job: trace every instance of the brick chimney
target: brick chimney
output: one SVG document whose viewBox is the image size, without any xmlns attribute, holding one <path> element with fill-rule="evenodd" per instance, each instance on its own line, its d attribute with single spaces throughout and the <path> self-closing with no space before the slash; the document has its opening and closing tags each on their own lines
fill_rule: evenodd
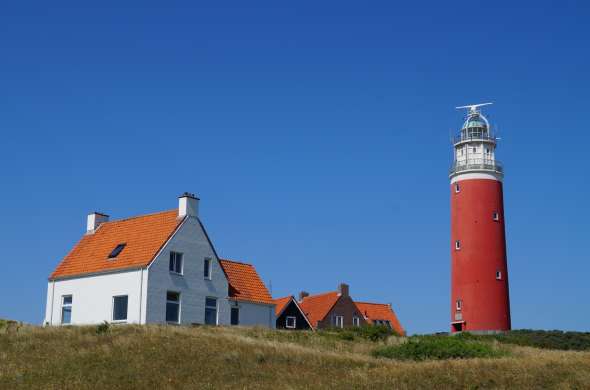
<svg viewBox="0 0 590 390">
<path fill-rule="evenodd" d="M 199 199 L 195 195 L 191 193 L 185 192 L 179 198 L 178 216 L 183 217 L 187 216 L 198 217 L 198 213 Z"/>
<path fill-rule="evenodd" d="M 94 213 L 90 213 L 87 217 L 87 233 L 85 234 L 93 234 L 98 227 L 103 223 L 108 221 L 109 217 L 108 215 L 102 213 L 96 212 L 92 212 Z"/>
<path fill-rule="evenodd" d="M 309 296 L 309 293 L 305 291 L 301 291 L 299 294 L 299 301 L 302 301 L 305 297 Z"/>
<path fill-rule="evenodd" d="M 344 297 L 348 297 L 349 295 L 349 285 L 344 283 L 340 283 L 338 287 L 338 291 L 340 295 Z"/>
</svg>

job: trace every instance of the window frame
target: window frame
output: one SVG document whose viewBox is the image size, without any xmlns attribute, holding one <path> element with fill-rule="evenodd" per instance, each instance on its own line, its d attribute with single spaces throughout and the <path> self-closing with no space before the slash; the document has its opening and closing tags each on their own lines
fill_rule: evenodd
<svg viewBox="0 0 590 390">
<path fill-rule="evenodd" d="M 61 304 L 61 309 L 60 324 L 63 325 L 70 325 L 72 324 L 73 302 L 73 294 L 64 294 L 66 295 L 62 295 Z M 69 320 L 68 322 L 64 322 L 64 311 L 65 307 L 69 309 Z M 71 298 L 69 303 L 65 303 L 65 298 L 68 298 L 67 297 Z"/>
<path fill-rule="evenodd" d="M 360 327 L 360 317 L 359 317 L 355 315 L 354 317 L 353 315 L 353 326 L 358 327 Z"/>
<path fill-rule="evenodd" d="M 205 311 L 204 324 L 207 325 L 214 326 L 218 326 L 219 324 L 219 311 L 218 298 L 216 297 L 207 296 L 206 298 L 205 296 Z M 207 304 L 207 300 L 208 300 L 211 299 L 215 300 L 215 323 L 213 324 L 208 324 L 207 321 L 207 310 L 209 310 L 213 309 L 213 306 Z"/>
<path fill-rule="evenodd" d="M 493 221 L 498 221 L 500 220 L 500 216 L 498 211 L 493 211 L 492 216 Z"/>
<path fill-rule="evenodd" d="M 116 323 L 125 323 L 128 321 L 129 307 L 129 296 L 127 295 L 116 295 L 112 297 L 112 305 L 111 322 Z M 116 298 L 123 298 L 124 296 L 127 300 L 126 305 L 125 318 L 123 319 L 115 319 L 115 304 Z"/>
<path fill-rule="evenodd" d="M 296 329 L 296 316 L 286 316 L 285 323 L 285 327 L 289 329 Z M 289 324 L 289 320 L 291 319 L 293 320 L 293 324 L 291 327 Z"/>
<path fill-rule="evenodd" d="M 496 270 L 496 280 L 502 280 L 502 271 L 500 270 Z"/>
<path fill-rule="evenodd" d="M 184 273 L 184 254 L 181 252 L 174 251 L 170 251 L 169 260 L 169 272 L 176 275 L 181 275 L 181 277 Z M 178 272 L 177 268 L 180 268 Z M 180 267 L 177 266 L 180 265 Z"/>
<path fill-rule="evenodd" d="M 457 299 L 456 302 L 456 311 L 462 311 L 463 303 L 461 299 Z"/>
<path fill-rule="evenodd" d="M 457 250 L 457 251 L 461 249 L 461 241 L 459 240 L 455 240 L 455 250 Z"/>
<path fill-rule="evenodd" d="M 211 258 L 209 257 L 205 257 L 207 258 L 204 258 L 203 276 L 205 280 L 212 280 L 212 265 L 213 263 Z"/>
<path fill-rule="evenodd" d="M 334 324 L 336 328 L 344 328 L 344 316 L 342 315 L 334 315 Z M 340 326 L 338 323 L 340 318 Z"/>
<path fill-rule="evenodd" d="M 455 190 L 455 193 L 459 193 L 460 191 L 460 187 L 459 183 L 455 183 L 455 188 L 454 186 Z"/>
<path fill-rule="evenodd" d="M 165 318 L 165 322 L 168 324 L 179 324 L 181 323 L 181 319 L 182 299 L 181 294 L 179 291 L 167 290 L 166 293 L 166 303 Z M 168 304 L 174 304 L 178 305 L 177 316 L 177 320 L 175 321 L 169 321 L 168 318 Z M 173 301 L 168 299 L 168 293 L 172 293 L 177 295 L 178 299 L 177 301 Z"/>
</svg>

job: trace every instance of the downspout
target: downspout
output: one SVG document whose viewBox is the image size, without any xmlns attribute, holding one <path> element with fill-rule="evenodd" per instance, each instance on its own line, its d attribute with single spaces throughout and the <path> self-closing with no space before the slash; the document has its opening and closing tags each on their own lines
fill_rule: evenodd
<svg viewBox="0 0 590 390">
<path fill-rule="evenodd" d="M 51 304 L 51 308 L 50 321 L 50 325 L 53 325 L 53 319 L 54 301 L 54 294 L 55 284 L 55 280 L 53 280 L 52 283 Z"/>
<path fill-rule="evenodd" d="M 141 268 L 140 279 L 140 285 L 139 304 L 139 319 L 138 323 L 141 324 L 142 324 L 142 310 L 143 290 L 143 278 L 144 268 Z"/>
</svg>

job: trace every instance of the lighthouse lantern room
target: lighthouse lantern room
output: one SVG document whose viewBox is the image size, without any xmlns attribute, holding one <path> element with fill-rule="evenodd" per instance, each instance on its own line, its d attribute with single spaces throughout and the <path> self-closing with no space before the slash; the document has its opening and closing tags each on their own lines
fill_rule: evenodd
<svg viewBox="0 0 590 390">
<path fill-rule="evenodd" d="M 479 108 L 492 103 L 474 105 L 459 107 L 468 109 L 467 115 L 459 134 L 453 139 L 454 151 L 454 161 L 450 170 L 451 194 L 451 332 L 469 331 L 482 333 L 508 331 L 511 326 L 510 314 L 503 200 L 503 166 L 494 158 L 497 140 L 488 121 Z"/>
</svg>

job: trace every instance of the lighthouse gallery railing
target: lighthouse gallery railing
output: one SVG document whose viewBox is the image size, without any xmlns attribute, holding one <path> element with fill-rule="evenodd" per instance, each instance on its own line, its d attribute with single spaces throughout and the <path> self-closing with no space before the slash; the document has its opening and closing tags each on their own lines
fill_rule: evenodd
<svg viewBox="0 0 590 390">
<path fill-rule="evenodd" d="M 472 170 L 489 170 L 501 173 L 504 171 L 501 162 L 496 160 L 484 159 L 470 159 L 465 161 L 455 161 L 449 171 L 450 174 L 459 173 L 457 172 Z"/>
</svg>

